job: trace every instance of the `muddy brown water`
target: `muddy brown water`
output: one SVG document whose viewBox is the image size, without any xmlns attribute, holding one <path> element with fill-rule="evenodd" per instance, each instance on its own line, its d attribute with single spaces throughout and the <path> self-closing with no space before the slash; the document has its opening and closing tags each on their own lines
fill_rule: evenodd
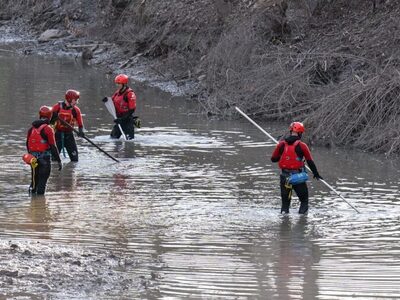
<svg viewBox="0 0 400 300">
<path fill-rule="evenodd" d="M 298 201 L 294 198 L 290 215 L 285 217 L 279 215 L 278 169 L 268 159 L 274 145 L 257 129 L 245 120 L 231 122 L 206 119 L 195 113 L 196 107 L 192 103 L 141 84 L 132 84 L 138 96 L 138 112 L 144 123 L 133 142 L 113 141 L 107 138 L 113 121 L 100 99 L 114 90 L 113 78 L 70 59 L 54 59 L 35 57 L 20 57 L 0 52 L 0 191 L 1 260 L 0 265 L 0 299 L 288 299 L 400 299 L 400 230 L 399 161 L 381 156 L 337 149 L 312 148 L 313 155 L 322 176 L 359 210 L 360 215 L 318 181 L 310 181 L 310 212 L 305 218 L 297 215 Z M 69 87 L 81 91 L 80 107 L 83 113 L 88 138 L 121 161 L 117 164 L 83 140 L 79 140 L 80 161 L 74 164 L 63 158 L 64 170 L 53 169 L 45 196 L 33 198 L 28 195 L 29 169 L 20 158 L 25 152 L 25 134 L 41 105 L 51 105 L 62 99 L 63 92 Z M 263 123 L 262 127 L 276 136 L 285 131 L 286 125 Z"/>
</svg>

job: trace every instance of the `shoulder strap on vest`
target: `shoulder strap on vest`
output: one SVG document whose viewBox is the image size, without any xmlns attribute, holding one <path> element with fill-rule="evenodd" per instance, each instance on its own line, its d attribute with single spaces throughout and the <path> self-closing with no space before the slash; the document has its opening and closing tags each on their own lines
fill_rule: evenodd
<svg viewBox="0 0 400 300">
<path fill-rule="evenodd" d="M 62 107 L 62 105 L 63 101 L 59 101 L 58 103 L 57 101 L 58 106 L 57 110 L 53 110 L 53 114 L 54 113 L 58 114 Z"/>
<path fill-rule="evenodd" d="M 287 143 L 284 139 L 283 141 L 280 145 L 279 147 L 279 151 L 280 155 L 282 155 L 284 151 L 285 147 L 287 144 Z"/>
<path fill-rule="evenodd" d="M 281 147 L 280 148 L 280 154 L 282 155 L 285 150 L 285 147 L 290 146 L 286 140 L 284 140 Z M 296 149 L 297 146 L 299 145 L 300 141 L 301 140 L 297 140 L 291 145 Z"/>
<path fill-rule="evenodd" d="M 298 157 L 303 158 L 304 156 L 304 154 L 300 144 L 301 142 L 301 140 L 297 140 L 294 144 L 296 155 L 297 153 Z"/>
<path fill-rule="evenodd" d="M 74 106 L 71 110 L 72 116 L 75 118 L 77 118 L 77 113 L 75 109 L 75 108 Z M 63 109 L 64 103 L 64 101 L 60 101 L 58 102 L 59 106 L 59 111 L 62 107 Z M 58 110 L 57 114 L 59 112 Z"/>
<path fill-rule="evenodd" d="M 42 138 L 46 140 L 47 142 L 48 138 L 46 134 L 45 135 L 44 129 L 47 124 L 44 124 L 40 125 L 37 129 L 38 130 Z M 29 131 L 28 138 L 29 139 L 32 133 L 33 129 L 36 129 L 34 126 L 32 126 Z"/>
<path fill-rule="evenodd" d="M 38 129 L 42 138 L 47 141 L 48 141 L 48 138 L 44 131 L 44 128 L 48 125 L 46 124 L 42 124 Z"/>
<path fill-rule="evenodd" d="M 127 88 L 124 92 L 123 98 L 125 102 L 129 102 L 129 100 L 127 96 L 127 94 L 131 91 L 133 90 L 131 88 Z"/>
</svg>

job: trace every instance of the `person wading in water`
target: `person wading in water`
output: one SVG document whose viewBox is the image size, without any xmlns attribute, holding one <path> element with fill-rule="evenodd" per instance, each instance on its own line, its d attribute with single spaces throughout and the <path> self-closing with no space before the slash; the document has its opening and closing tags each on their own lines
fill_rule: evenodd
<svg viewBox="0 0 400 300">
<path fill-rule="evenodd" d="M 81 112 L 77 104 L 79 100 L 80 96 L 79 91 L 73 90 L 66 90 L 65 97 L 65 101 L 61 101 L 54 105 L 52 109 L 53 111 L 53 117 L 51 123 L 55 122 L 55 127 L 56 131 L 55 136 L 58 149 L 61 151 L 65 148 L 67 150 L 70 160 L 74 162 L 78 162 L 78 151 L 76 143 L 73 132 L 73 129 L 76 123 L 78 126 L 79 132 L 78 137 L 84 137 L 83 126 L 83 120 Z"/>
<path fill-rule="evenodd" d="M 57 146 L 55 142 L 55 135 L 53 130 L 49 124 L 50 120 L 52 117 L 52 109 L 47 106 L 42 106 L 39 111 L 39 119 L 34 121 L 31 128 L 28 130 L 26 144 L 27 150 L 29 154 L 24 155 L 24 160 L 29 159 L 31 166 L 32 177 L 31 178 L 30 192 L 33 194 L 42 195 L 45 193 L 47 182 L 51 172 L 51 157 L 58 162 L 58 169 L 62 170 L 62 164 Z"/>
<path fill-rule="evenodd" d="M 295 191 L 300 201 L 299 214 L 305 214 L 308 210 L 308 189 L 306 181 L 308 177 L 306 174 L 304 161 L 305 159 L 312 172 L 315 179 L 323 179 L 319 174 L 308 147 L 305 143 L 301 141 L 302 134 L 304 133 L 305 129 L 303 124 L 299 122 L 292 122 L 289 128 L 290 135 L 283 140 L 279 141 L 271 156 L 271 162 L 279 162 L 279 167 L 282 171 L 280 178 L 281 200 L 282 200 L 281 213 L 289 213 L 289 209 L 291 201 L 292 191 L 293 189 Z M 293 178 L 302 178 L 295 182 L 295 179 L 291 182 Z"/>
<path fill-rule="evenodd" d="M 129 140 L 134 138 L 134 128 L 135 126 L 139 128 L 141 127 L 140 120 L 138 117 L 134 117 L 133 114 L 136 108 L 136 96 L 133 90 L 127 85 L 129 79 L 127 75 L 123 74 L 118 74 L 115 78 L 114 82 L 118 85 L 118 88 L 111 98 L 113 102 L 115 108 L 116 116 L 117 117 L 114 121 L 115 124 L 112 129 L 110 136 L 117 139 L 121 137 L 122 133 L 118 125 L 120 125 L 122 129 L 126 136 L 126 139 Z M 104 97 L 102 100 L 104 103 L 108 101 L 108 97 Z"/>
</svg>

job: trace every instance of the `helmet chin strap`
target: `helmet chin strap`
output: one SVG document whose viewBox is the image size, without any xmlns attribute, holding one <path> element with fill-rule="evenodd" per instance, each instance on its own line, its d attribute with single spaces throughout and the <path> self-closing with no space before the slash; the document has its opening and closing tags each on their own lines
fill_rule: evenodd
<svg viewBox="0 0 400 300">
<path fill-rule="evenodd" d="M 290 131 L 290 135 L 295 135 L 301 137 L 302 135 L 302 133 L 293 131 Z"/>
<path fill-rule="evenodd" d="M 44 116 L 40 116 L 39 119 L 43 121 L 48 121 L 49 119 L 48 118 Z"/>
<path fill-rule="evenodd" d="M 64 104 L 65 102 L 65 107 L 68 108 L 70 108 L 74 106 L 72 103 L 72 101 L 70 102 L 66 100 L 65 100 Z"/>
</svg>

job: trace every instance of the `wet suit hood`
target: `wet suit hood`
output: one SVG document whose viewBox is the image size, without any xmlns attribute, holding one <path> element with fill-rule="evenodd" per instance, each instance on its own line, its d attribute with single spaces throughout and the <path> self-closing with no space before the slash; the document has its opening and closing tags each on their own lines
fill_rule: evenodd
<svg viewBox="0 0 400 300">
<path fill-rule="evenodd" d="M 42 125 L 45 124 L 49 124 L 49 120 L 47 119 L 37 119 L 39 120 L 34 120 L 36 121 L 32 122 L 32 126 L 36 128 L 38 128 Z"/>
<path fill-rule="evenodd" d="M 291 135 L 287 137 L 286 136 L 285 141 L 290 145 L 291 145 L 296 141 L 302 139 L 299 136 Z"/>
</svg>

